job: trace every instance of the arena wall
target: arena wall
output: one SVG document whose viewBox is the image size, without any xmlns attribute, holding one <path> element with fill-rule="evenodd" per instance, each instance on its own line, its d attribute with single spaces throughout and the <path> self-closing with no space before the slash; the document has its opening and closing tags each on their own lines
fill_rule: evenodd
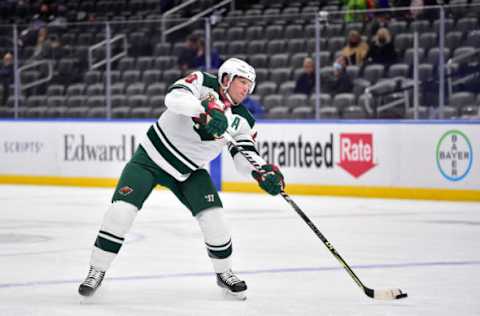
<svg viewBox="0 0 480 316">
<path fill-rule="evenodd" d="M 331 122 L 297 121 L 288 122 L 260 121 L 256 126 L 258 131 L 257 146 L 259 153 L 266 159 L 280 166 L 287 183 L 287 192 L 291 194 L 301 194 L 422 199 L 480 201 L 480 167 L 478 155 L 480 148 L 480 121 L 335 121 Z M 60 121 L 0 120 L 0 183 L 48 185 L 97 186 L 113 187 L 123 167 L 142 138 L 151 121 Z M 213 177 L 223 191 L 261 192 L 251 178 L 244 178 L 236 172 L 229 154 L 225 151 L 220 158 L 215 160 L 210 166 Z"/>
</svg>

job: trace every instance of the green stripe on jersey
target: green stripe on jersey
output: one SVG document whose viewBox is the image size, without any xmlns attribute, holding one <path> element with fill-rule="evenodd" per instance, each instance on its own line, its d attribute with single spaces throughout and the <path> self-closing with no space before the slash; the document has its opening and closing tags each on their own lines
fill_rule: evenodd
<svg viewBox="0 0 480 316">
<path fill-rule="evenodd" d="M 216 76 L 213 75 L 205 72 L 202 72 L 203 76 L 203 80 L 202 85 L 206 87 L 210 88 L 216 91 L 217 92 L 219 92 L 219 84 Z"/>
<path fill-rule="evenodd" d="M 157 121 L 156 123 L 155 123 L 158 129 L 169 146 L 174 150 L 177 155 L 181 157 L 196 168 L 197 169 L 200 167 L 194 162 L 187 157 L 176 148 L 169 140 L 166 136 L 162 129 L 160 127 Z"/>
<path fill-rule="evenodd" d="M 192 90 L 187 86 L 182 84 L 176 83 L 178 84 L 174 84 L 168 88 L 167 93 L 175 89 L 185 89 L 192 93 L 193 94 Z"/>
<path fill-rule="evenodd" d="M 232 113 L 240 116 L 247 120 L 247 121 L 249 125 L 252 129 L 255 123 L 255 120 L 251 113 L 248 110 L 243 104 L 238 104 L 240 105 L 232 106 Z"/>
<path fill-rule="evenodd" d="M 187 174 L 193 172 L 193 169 L 190 168 L 177 158 L 162 142 L 156 132 L 152 125 L 147 132 L 147 136 L 154 146 L 158 152 L 169 164 L 182 174 Z"/>
</svg>

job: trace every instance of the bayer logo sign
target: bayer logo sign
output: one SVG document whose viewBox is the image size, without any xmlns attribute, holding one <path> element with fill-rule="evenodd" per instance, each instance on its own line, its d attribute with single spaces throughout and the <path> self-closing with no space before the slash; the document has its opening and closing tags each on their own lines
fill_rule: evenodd
<svg viewBox="0 0 480 316">
<path fill-rule="evenodd" d="M 443 177 L 451 181 L 460 181 L 468 174 L 471 168 L 473 160 L 473 153 L 471 144 L 467 136 L 459 130 L 452 130 L 447 132 L 442 136 L 437 144 L 436 151 L 436 158 L 437 166 Z"/>
</svg>

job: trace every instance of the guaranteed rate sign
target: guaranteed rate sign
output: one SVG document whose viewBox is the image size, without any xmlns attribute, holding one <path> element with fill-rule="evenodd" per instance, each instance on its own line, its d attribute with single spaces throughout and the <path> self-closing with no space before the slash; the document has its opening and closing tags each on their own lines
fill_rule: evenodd
<svg viewBox="0 0 480 316">
<path fill-rule="evenodd" d="M 302 134 L 299 134 L 295 141 L 278 140 L 264 141 L 257 141 L 256 145 L 259 153 L 263 159 L 271 163 L 277 164 L 281 167 L 302 168 L 314 168 L 318 169 L 322 168 L 331 169 L 334 167 L 334 138 L 333 133 L 330 133 L 328 139 L 322 142 L 304 139 Z"/>
<path fill-rule="evenodd" d="M 357 179 L 359 177 L 374 167 L 373 158 L 374 151 L 373 146 L 373 137 L 371 133 L 367 133 L 363 134 L 359 133 L 342 133 L 340 136 L 340 161 L 338 165 Z"/>
</svg>

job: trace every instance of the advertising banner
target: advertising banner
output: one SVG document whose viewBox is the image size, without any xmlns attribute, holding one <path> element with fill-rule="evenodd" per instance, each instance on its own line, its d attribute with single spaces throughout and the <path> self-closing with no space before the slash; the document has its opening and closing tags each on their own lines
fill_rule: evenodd
<svg viewBox="0 0 480 316">
<path fill-rule="evenodd" d="M 264 159 L 279 166 L 284 174 L 287 182 L 291 184 L 304 184 L 328 186 L 361 186 L 415 188 L 432 188 L 480 190 L 480 166 L 479 162 L 480 140 L 480 124 L 454 124 L 418 124 L 406 123 L 350 124 L 346 123 L 324 124 L 258 124 L 257 149 Z M 248 181 L 237 174 L 232 160 L 225 158 L 223 162 L 222 178 L 225 183 L 239 183 Z"/>
<path fill-rule="evenodd" d="M 341 122 L 329 123 L 305 122 L 272 123 L 262 121 L 255 126 L 258 131 L 257 150 L 265 160 L 278 165 L 284 173 L 289 192 L 305 194 L 354 195 L 384 197 L 453 198 L 480 200 L 480 123 L 439 122 L 399 122 L 364 123 Z M 0 183 L 23 183 L 85 185 L 113 185 L 140 142 L 151 123 L 147 121 L 1 121 L 0 129 Z M 252 178 L 246 178 L 238 174 L 228 151 L 224 150 L 221 160 L 217 160 L 212 165 L 211 176 L 225 191 L 259 191 L 258 187 Z M 454 196 L 451 192 L 462 193 Z M 87 177 L 89 182 L 82 182 Z"/>
<path fill-rule="evenodd" d="M 1 122 L 2 135 L 0 137 L 0 175 L 25 175 L 75 177 L 87 177 L 110 178 L 118 177 L 125 163 L 129 160 L 150 123 L 137 123 L 79 122 L 37 122 L 27 121 L 11 122 Z"/>
</svg>

